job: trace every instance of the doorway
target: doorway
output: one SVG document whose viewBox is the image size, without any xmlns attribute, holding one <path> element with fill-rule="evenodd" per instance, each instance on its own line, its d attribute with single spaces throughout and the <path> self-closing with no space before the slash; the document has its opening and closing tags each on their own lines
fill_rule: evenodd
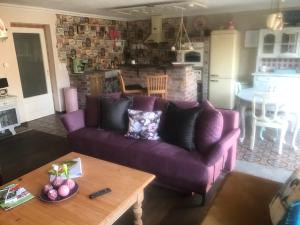
<svg viewBox="0 0 300 225">
<path fill-rule="evenodd" d="M 34 120 L 49 115 L 54 114 L 54 108 L 49 69 L 46 45 L 44 31 L 43 29 L 35 28 L 13 28 L 13 37 L 17 59 L 21 84 L 22 87 L 24 110 L 26 121 Z"/>
</svg>

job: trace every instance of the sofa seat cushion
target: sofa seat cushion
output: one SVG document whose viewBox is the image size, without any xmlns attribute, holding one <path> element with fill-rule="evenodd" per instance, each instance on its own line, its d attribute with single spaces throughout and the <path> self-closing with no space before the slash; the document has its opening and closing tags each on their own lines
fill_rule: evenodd
<svg viewBox="0 0 300 225">
<path fill-rule="evenodd" d="M 120 134 L 109 131 L 102 130 L 98 130 L 94 128 L 84 128 L 68 134 L 69 142 L 71 145 L 72 150 L 98 158 L 109 161 L 117 163 L 124 165 L 127 165 L 128 158 L 127 153 L 127 149 L 137 141 L 131 138 L 127 138 Z"/>
<path fill-rule="evenodd" d="M 181 148 L 161 141 L 139 140 L 125 137 L 121 134 L 103 130 L 98 130 L 94 128 L 84 128 L 69 134 L 68 138 L 72 149 L 81 153 L 123 165 L 151 173 L 155 174 L 160 181 L 167 185 L 174 186 L 181 190 L 189 192 L 197 190 L 200 192 L 204 192 L 206 186 L 209 181 L 210 171 L 201 160 L 201 157 L 198 152 L 188 152 Z"/>
<path fill-rule="evenodd" d="M 159 180 L 166 184 L 177 187 L 188 192 L 198 190 L 201 192 L 207 185 L 209 173 L 209 168 L 204 165 L 198 152 L 189 152 L 179 147 L 160 141 L 139 140 L 131 145 L 127 151 L 128 165 L 137 169 L 155 174 Z"/>
</svg>

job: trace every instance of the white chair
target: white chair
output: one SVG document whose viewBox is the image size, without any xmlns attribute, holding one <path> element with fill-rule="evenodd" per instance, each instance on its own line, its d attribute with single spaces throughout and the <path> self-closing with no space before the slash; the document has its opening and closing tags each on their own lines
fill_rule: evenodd
<svg viewBox="0 0 300 225">
<path fill-rule="evenodd" d="M 238 107 L 240 103 L 239 104 L 239 99 L 238 95 L 241 90 L 242 90 L 242 86 L 240 82 L 236 81 L 235 80 L 234 87 L 235 100 L 235 104 L 234 108 L 237 109 L 238 109 Z"/>
<path fill-rule="evenodd" d="M 256 127 L 258 126 L 262 128 L 273 128 L 280 132 L 279 149 L 278 153 L 281 154 L 283 145 L 285 138 L 286 133 L 288 126 L 288 121 L 285 117 L 286 114 L 282 111 L 281 106 L 281 102 L 277 101 L 277 98 L 271 93 L 266 93 L 262 94 L 255 94 L 252 101 L 252 127 L 251 142 L 250 149 L 253 150 L 254 148 L 256 133 Z M 256 115 L 258 111 L 260 115 Z M 272 113 L 269 112 L 272 111 Z"/>
</svg>

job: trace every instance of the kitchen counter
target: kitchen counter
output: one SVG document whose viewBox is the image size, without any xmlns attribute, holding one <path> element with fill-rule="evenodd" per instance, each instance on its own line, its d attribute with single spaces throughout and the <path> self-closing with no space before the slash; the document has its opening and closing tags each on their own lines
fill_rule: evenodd
<svg viewBox="0 0 300 225">
<path fill-rule="evenodd" d="M 98 74 L 100 74 L 98 75 L 112 72 L 119 71 L 118 69 L 108 69 L 104 70 L 92 70 L 84 71 L 84 73 L 77 73 L 69 72 L 69 75 L 72 76 L 86 76 Z"/>
<path fill-rule="evenodd" d="M 268 77 L 266 76 L 271 77 L 269 76 L 276 77 L 299 77 L 300 79 L 300 73 L 268 73 L 260 72 L 256 72 L 251 74 L 254 76 L 264 76 Z"/>
<path fill-rule="evenodd" d="M 171 63 L 169 64 L 128 64 L 120 65 L 120 68 L 128 67 L 131 68 L 165 68 L 182 67 L 186 67 L 193 66 L 193 64 L 189 64 L 175 63 Z"/>
<path fill-rule="evenodd" d="M 98 70 L 96 71 L 85 71 L 84 73 L 80 74 L 69 73 L 70 81 L 72 87 L 76 87 L 77 88 L 79 109 L 80 108 L 85 108 L 86 99 L 86 95 L 90 95 L 90 77 L 93 76 L 100 76 L 104 77 L 104 84 L 103 88 L 104 92 L 114 92 L 119 91 L 119 86 L 117 76 L 119 70 Z"/>
<path fill-rule="evenodd" d="M 180 64 L 174 65 L 170 64 L 166 65 L 148 65 L 128 65 L 120 66 L 120 70 L 126 85 L 138 84 L 145 87 L 147 86 L 146 82 L 147 76 L 151 75 L 166 74 L 169 76 L 168 83 L 168 90 L 167 99 L 175 101 L 197 101 L 197 81 L 195 73 L 193 71 L 192 65 Z"/>
</svg>

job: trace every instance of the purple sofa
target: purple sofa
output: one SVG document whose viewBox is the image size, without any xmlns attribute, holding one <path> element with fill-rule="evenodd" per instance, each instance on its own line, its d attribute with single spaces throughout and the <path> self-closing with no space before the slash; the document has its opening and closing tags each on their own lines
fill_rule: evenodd
<svg viewBox="0 0 300 225">
<path fill-rule="evenodd" d="M 97 99 L 92 97 L 88 97 L 87 106 L 86 110 L 79 110 L 62 116 L 62 121 L 68 132 L 68 140 L 71 146 L 72 150 L 88 155 L 144 171 L 149 172 L 156 175 L 156 181 L 166 186 L 185 192 L 193 192 L 205 195 L 222 171 L 231 171 L 235 167 L 237 142 L 240 132 L 238 127 L 239 121 L 239 116 L 237 112 L 230 110 L 224 110 L 220 109 L 218 112 L 222 119 L 222 123 L 214 124 L 210 124 L 210 118 L 213 113 L 207 113 L 196 126 L 195 142 L 198 150 L 190 152 L 162 141 L 158 141 L 138 140 L 126 137 L 122 134 L 97 129 L 97 121 L 99 121 L 99 113 L 97 113 L 98 106 Z M 133 108 L 147 111 L 151 109 L 148 103 L 153 102 L 152 110 L 166 110 L 167 101 L 150 97 L 134 97 L 133 102 Z M 177 106 L 185 108 L 193 107 L 199 103 L 192 102 L 176 102 Z M 213 144 L 208 146 L 204 144 L 207 138 L 213 139 Z M 220 135 L 217 140 L 214 131 L 220 129 L 220 124 L 222 125 Z M 164 119 L 162 115 L 162 124 Z M 203 119 L 204 121 L 204 130 L 203 127 Z"/>
</svg>

